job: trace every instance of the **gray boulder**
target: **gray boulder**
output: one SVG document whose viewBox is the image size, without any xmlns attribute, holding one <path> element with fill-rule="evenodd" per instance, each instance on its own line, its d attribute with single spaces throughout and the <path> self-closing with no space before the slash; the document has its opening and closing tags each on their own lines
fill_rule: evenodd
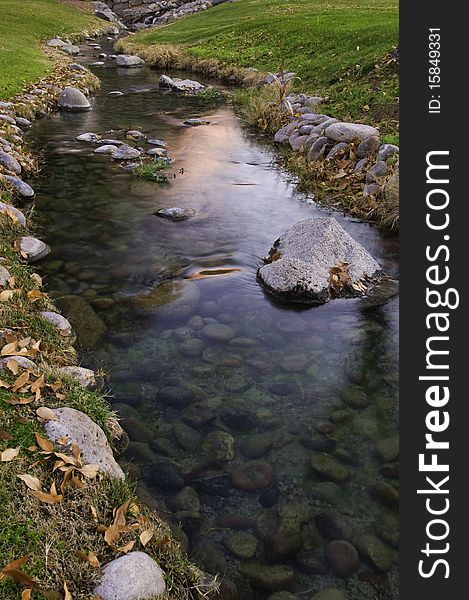
<svg viewBox="0 0 469 600">
<path fill-rule="evenodd" d="M 380 161 L 387 161 L 387 159 L 399 153 L 399 147 L 395 145 L 391 144 L 384 144 L 380 146 L 378 153 L 377 160 Z"/>
<path fill-rule="evenodd" d="M 325 131 L 325 135 L 330 139 L 337 142 L 351 142 L 357 140 L 362 141 L 372 136 L 379 137 L 379 131 L 375 128 L 369 125 L 352 123 L 337 122 L 328 126 Z"/>
<path fill-rule="evenodd" d="M 66 44 L 63 40 L 56 38 L 55 38 L 48 40 L 46 43 L 47 46 L 55 48 L 59 48 L 65 45 Z"/>
<path fill-rule="evenodd" d="M 95 464 L 99 465 L 99 470 L 120 479 L 124 479 L 124 473 L 114 458 L 112 450 L 102 429 L 89 417 L 80 411 L 66 407 L 64 408 L 53 409 L 57 420 L 48 420 L 45 426 L 49 439 L 54 443 L 65 436 L 69 441 L 64 447 L 69 450 L 73 444 L 78 445 L 81 450 L 84 461 L 88 464 Z"/>
<path fill-rule="evenodd" d="M 59 49 L 65 53 L 71 56 L 75 56 L 79 54 L 81 52 L 80 51 L 79 47 L 71 44 L 65 44 L 59 47 Z"/>
<path fill-rule="evenodd" d="M 156 600 L 164 594 L 166 589 L 163 572 L 156 562 L 146 553 L 136 551 L 120 557 L 110 562 L 104 567 L 101 582 L 93 593 L 103 600 Z"/>
<path fill-rule="evenodd" d="M 82 111 L 90 109 L 90 104 L 88 100 L 84 94 L 79 89 L 71 87 L 66 87 L 59 96 L 58 103 L 60 108 L 73 111 Z"/>
<path fill-rule="evenodd" d="M 379 273 L 381 267 L 372 256 L 342 228 L 333 217 L 316 217 L 299 222 L 280 237 L 274 244 L 265 260 L 266 264 L 258 270 L 258 280 L 274 295 L 287 301 L 322 304 L 334 297 L 349 297 L 361 295 Z M 342 268 L 345 274 L 342 285 L 336 286 L 331 278 L 336 267 Z"/>
<path fill-rule="evenodd" d="M 163 208 L 156 211 L 155 215 L 160 217 L 174 221 L 179 221 L 186 220 L 196 215 L 196 210 L 191 208 L 172 207 L 170 208 Z"/>
<path fill-rule="evenodd" d="M 95 154 L 111 154 L 116 151 L 118 147 L 116 145 L 110 144 L 105 144 L 96 148 L 94 151 Z"/>
<path fill-rule="evenodd" d="M 162 75 L 159 80 L 160 87 L 168 88 L 179 92 L 194 93 L 205 89 L 205 86 L 198 82 L 193 80 L 188 79 L 172 78 L 166 75 Z"/>
<path fill-rule="evenodd" d="M 61 315 L 57 313 L 49 311 L 43 311 L 39 313 L 39 314 L 58 329 L 61 335 L 65 337 L 72 337 L 72 327 L 69 321 Z"/>
<path fill-rule="evenodd" d="M 49 246 L 42 241 L 36 238 L 30 236 L 26 236 L 21 238 L 19 244 L 21 253 L 25 256 L 26 260 L 30 263 L 36 262 L 40 260 L 50 253 L 51 250 Z"/>
<path fill-rule="evenodd" d="M 11 175 L 4 175 L 4 179 L 10 184 L 19 195 L 25 198 L 29 198 L 34 197 L 35 193 L 32 187 L 28 184 L 18 177 Z"/>
<path fill-rule="evenodd" d="M 124 68 L 136 68 L 141 67 L 145 65 L 145 61 L 138 56 L 128 55 L 118 55 L 116 59 L 116 66 Z"/>
<path fill-rule="evenodd" d="M 21 166 L 17 159 L 12 156 L 6 152 L 0 151 L 0 164 L 9 171 L 16 174 L 20 174 L 22 170 Z"/>
<path fill-rule="evenodd" d="M 82 367 L 76 366 L 67 366 L 59 368 L 59 372 L 75 380 L 79 383 L 86 388 L 92 387 L 96 385 L 96 381 L 95 374 L 93 370 Z"/>
<path fill-rule="evenodd" d="M 140 157 L 141 153 L 140 151 L 130 146 L 124 144 L 115 150 L 111 152 L 111 155 L 114 160 L 129 160 L 134 159 Z"/>
<path fill-rule="evenodd" d="M 24 214 L 19 210 L 15 207 L 6 203 L 2 202 L 0 202 L 0 213 L 8 213 L 13 214 L 21 225 L 24 226 L 26 225 L 26 219 Z"/>
</svg>

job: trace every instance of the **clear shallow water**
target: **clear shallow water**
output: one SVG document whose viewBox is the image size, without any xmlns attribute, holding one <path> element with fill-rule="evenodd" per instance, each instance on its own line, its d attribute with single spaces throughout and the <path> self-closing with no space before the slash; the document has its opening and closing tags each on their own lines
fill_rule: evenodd
<svg viewBox="0 0 469 600">
<path fill-rule="evenodd" d="M 113 400 L 132 441 L 121 462 L 138 480 L 141 494 L 165 513 L 200 565 L 210 573 L 221 572 L 238 590 L 225 598 L 265 599 L 270 593 L 248 583 L 242 565 L 252 561 L 286 565 L 294 572 L 281 588 L 302 593 L 301 598 L 311 598 L 317 590 L 330 586 L 341 588 L 350 599 L 397 598 L 395 563 L 386 574 L 377 574 L 362 553 L 359 569 L 348 579 L 335 576 L 323 556 L 328 538 L 347 538 L 364 547 L 363 535 L 378 535 L 386 558 L 395 559 L 397 536 L 396 494 L 398 474 L 397 463 L 383 466 L 375 445 L 397 434 L 397 371 L 398 299 L 372 309 L 359 300 L 334 301 L 322 307 L 301 309 L 276 303 L 256 282 L 256 270 L 275 239 L 298 220 L 329 213 L 301 194 L 273 164 L 273 149 L 245 130 L 228 106 L 211 108 L 199 100 L 158 91 L 158 72 L 147 70 L 119 70 L 111 66 L 97 69 L 103 88 L 94 96 L 92 112 L 54 115 L 37 123 L 31 134 L 32 142 L 43 151 L 45 166 L 36 184 L 36 210 L 43 227 L 42 236 L 54 250 L 42 267 L 53 296 L 79 296 L 92 307 L 105 334 L 83 353 L 83 363 L 109 370 Z M 106 157 L 93 154 L 94 145 L 74 141 L 76 136 L 88 131 L 123 139 L 130 128 L 167 141 L 176 177 L 165 185 L 142 181 Z M 379 260 L 388 273 L 397 274 L 397 238 L 334 213 L 341 225 Z M 350 475 L 343 483 L 335 472 L 322 478 L 311 468 L 310 459 L 323 451 L 336 460 Z M 186 205 L 197 210 L 197 217 L 174 224 L 153 215 L 157 208 Z M 190 274 L 211 269 L 240 269 L 228 276 L 188 280 Z M 192 128 L 181 124 L 188 117 L 208 117 L 212 125 Z M 251 460 L 261 461 L 249 472 L 247 478 L 243 466 Z M 108 97 L 111 90 L 123 90 L 124 96 Z M 96 321 L 87 328 L 97 332 Z"/>
</svg>

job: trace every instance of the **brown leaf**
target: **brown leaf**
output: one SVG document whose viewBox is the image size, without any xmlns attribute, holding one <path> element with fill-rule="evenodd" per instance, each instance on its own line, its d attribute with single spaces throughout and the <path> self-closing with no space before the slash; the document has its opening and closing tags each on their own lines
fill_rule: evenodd
<svg viewBox="0 0 469 600">
<path fill-rule="evenodd" d="M 139 538 L 142 545 L 146 546 L 153 536 L 154 534 L 154 529 L 152 528 L 148 528 L 140 534 Z"/>
<path fill-rule="evenodd" d="M 31 384 L 31 392 L 34 393 L 42 387 L 44 386 L 44 374 L 42 374 L 35 382 Z"/>
<path fill-rule="evenodd" d="M 0 388 L 4 388 L 7 389 L 11 388 L 11 384 L 2 380 L 0 380 Z"/>
<path fill-rule="evenodd" d="M 0 302 L 5 302 L 11 300 L 14 295 L 14 291 L 12 290 L 5 290 L 1 292 L 0 293 Z"/>
<path fill-rule="evenodd" d="M 29 396 L 31 397 L 21 398 L 15 398 L 5 399 L 4 402 L 11 405 L 24 405 L 29 404 L 35 401 L 35 396 Z"/>
<path fill-rule="evenodd" d="M 125 554 L 129 552 L 133 548 L 135 544 L 135 540 L 132 540 L 126 544 L 118 549 L 118 552 L 124 553 Z"/>
<path fill-rule="evenodd" d="M 64 600 L 73 600 L 72 597 L 71 593 L 70 593 L 66 582 L 64 578 L 63 586 L 64 588 Z"/>
<path fill-rule="evenodd" d="M 36 413 L 39 418 L 39 419 L 44 420 L 50 421 L 51 420 L 58 420 L 58 419 L 55 413 L 49 408 L 44 406 L 37 409 Z M 33 391 L 32 388 L 31 391 Z"/>
<path fill-rule="evenodd" d="M 22 475 L 17 475 L 18 478 L 25 482 L 28 487 L 29 488 L 35 491 L 42 491 L 42 486 L 41 482 L 38 478 L 28 474 L 20 474 Z"/>
<path fill-rule="evenodd" d="M 27 295 L 28 299 L 33 303 L 45 297 L 44 293 L 38 290 L 32 290 L 27 293 Z"/>
<path fill-rule="evenodd" d="M 93 519 L 96 523 L 97 522 L 99 521 L 98 514 L 96 508 L 92 505 L 90 505 L 90 510 L 92 514 Z"/>
<path fill-rule="evenodd" d="M 39 447 L 44 451 L 49 453 L 53 452 L 53 448 L 54 448 L 53 444 L 48 440 L 42 437 L 39 433 L 35 433 L 36 440 Z"/>
<path fill-rule="evenodd" d="M 14 569 L 18 569 L 29 560 L 30 556 L 28 555 L 20 558 L 8 564 L 4 567 L 2 568 L 1 573 L 5 573 L 9 570 Z"/>
<path fill-rule="evenodd" d="M 87 487 L 87 484 L 78 477 L 75 475 L 74 474 L 71 478 L 71 481 L 74 486 L 78 489 L 83 489 Z"/>
<path fill-rule="evenodd" d="M 63 499 L 63 495 L 51 494 L 45 493 L 47 492 L 37 491 L 33 491 L 32 494 L 34 496 L 44 503 L 53 504 L 60 503 Z"/>
<path fill-rule="evenodd" d="M 99 465 L 97 464 L 87 464 L 80 468 L 79 471 L 81 473 L 87 478 L 93 479 L 97 476 L 99 469 Z"/>
<path fill-rule="evenodd" d="M 37 583 L 30 577 L 18 569 L 8 569 L 7 571 L 3 571 L 4 574 L 12 579 L 18 584 L 24 587 L 31 588 L 38 588 Z"/>
<path fill-rule="evenodd" d="M 60 459 L 66 464 L 73 465 L 73 466 L 78 468 L 82 466 L 80 462 L 78 461 L 72 456 L 67 455 L 63 453 L 59 452 L 55 451 L 57 452 L 54 452 L 55 456 Z"/>
<path fill-rule="evenodd" d="M 100 563 L 97 557 L 92 550 L 89 550 L 87 560 L 88 558 L 89 563 L 95 568 L 99 568 L 100 567 Z"/>
<path fill-rule="evenodd" d="M 30 375 L 29 371 L 26 371 L 19 376 L 14 383 L 12 389 L 15 393 L 17 391 L 21 388 L 29 381 Z"/>
<path fill-rule="evenodd" d="M 17 458 L 18 455 L 20 450 L 20 446 L 16 448 L 8 448 L 4 450 L 4 451 L 0 453 L 0 461 L 3 462 L 9 462 Z"/>
<path fill-rule="evenodd" d="M 7 363 L 7 368 L 15 375 L 17 375 L 19 371 L 19 366 L 16 360 L 10 359 Z"/>
<path fill-rule="evenodd" d="M 31 597 L 32 589 L 24 589 L 21 596 L 21 600 L 31 600 Z"/>
</svg>

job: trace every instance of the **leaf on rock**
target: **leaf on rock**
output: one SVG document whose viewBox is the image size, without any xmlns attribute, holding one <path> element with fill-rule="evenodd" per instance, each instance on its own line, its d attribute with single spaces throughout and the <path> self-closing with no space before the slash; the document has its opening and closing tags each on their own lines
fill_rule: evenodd
<svg viewBox="0 0 469 600">
<path fill-rule="evenodd" d="M 80 468 L 79 471 L 81 473 L 87 478 L 93 479 L 97 476 L 99 469 L 99 465 L 97 464 L 87 464 Z"/>
<path fill-rule="evenodd" d="M 54 420 L 58 420 L 58 419 L 55 413 L 49 408 L 44 406 L 37 409 L 36 413 L 40 420 L 47 421 Z"/>
</svg>

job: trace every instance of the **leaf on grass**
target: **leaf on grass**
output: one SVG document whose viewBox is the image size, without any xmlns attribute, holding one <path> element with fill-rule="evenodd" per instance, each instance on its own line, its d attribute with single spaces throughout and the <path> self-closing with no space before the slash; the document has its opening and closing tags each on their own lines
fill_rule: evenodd
<svg viewBox="0 0 469 600">
<path fill-rule="evenodd" d="M 39 447 L 44 451 L 49 453 L 53 452 L 53 444 L 48 440 L 42 437 L 39 433 L 35 433 L 36 440 Z"/>
<path fill-rule="evenodd" d="M 31 397 L 21 398 L 15 398 L 5 399 L 4 402 L 11 405 L 24 405 L 29 404 L 35 401 L 35 396 L 29 396 Z"/>
<path fill-rule="evenodd" d="M 118 549 L 118 552 L 124 553 L 125 554 L 132 550 L 135 544 L 135 540 L 132 540 L 126 544 Z"/>
<path fill-rule="evenodd" d="M 154 534 L 154 530 L 153 528 L 149 528 L 147 529 L 141 533 L 139 538 L 142 545 L 146 546 L 152 538 Z"/>
<path fill-rule="evenodd" d="M 7 571 L 3 571 L 4 574 L 12 579 L 18 584 L 24 587 L 31 588 L 37 588 L 37 583 L 30 577 L 18 569 L 8 569 Z"/>
<path fill-rule="evenodd" d="M 79 471 L 81 473 L 87 478 L 93 479 L 97 476 L 99 468 L 99 464 L 87 464 L 80 468 Z"/>
<path fill-rule="evenodd" d="M 69 590 L 66 582 L 64 578 L 63 586 L 64 588 L 64 600 L 73 600 L 72 597 L 72 596 Z"/>
<path fill-rule="evenodd" d="M 18 455 L 20 450 L 20 446 L 15 448 L 8 448 L 3 451 L 0 455 L 0 461 L 3 462 L 9 462 L 17 458 Z"/>
<path fill-rule="evenodd" d="M 14 383 L 12 389 L 15 392 L 22 388 L 25 384 L 29 382 L 30 375 L 29 371 L 26 371 L 19 376 Z"/>
<path fill-rule="evenodd" d="M 17 477 L 26 483 L 26 484 L 31 490 L 38 491 L 42 491 L 42 486 L 41 482 L 37 477 L 27 474 L 21 474 L 17 476 Z"/>
<path fill-rule="evenodd" d="M 97 557 L 93 551 L 91 550 L 89 550 L 87 560 L 88 558 L 88 562 L 95 568 L 99 568 L 100 567 L 100 563 Z"/>
<path fill-rule="evenodd" d="M 44 406 L 37 409 L 36 413 L 39 418 L 39 419 L 44 420 L 58 420 L 58 419 L 55 413 L 49 408 Z"/>
<path fill-rule="evenodd" d="M 34 281 L 41 287 L 43 283 L 42 277 L 38 274 L 37 273 L 33 273 L 32 275 L 31 273 L 31 279 Z"/>
<path fill-rule="evenodd" d="M 5 302 L 11 300 L 14 295 L 14 291 L 12 290 L 5 290 L 1 292 L 0 293 L 0 302 Z"/>
<path fill-rule="evenodd" d="M 14 569 L 18 569 L 30 559 L 29 555 L 26 555 L 8 564 L 4 567 L 2 568 L 1 573 L 7 573 L 7 571 Z"/>
<path fill-rule="evenodd" d="M 33 490 L 32 495 L 39 499 L 42 502 L 50 504 L 55 504 L 61 502 L 63 499 L 63 495 L 54 494 L 50 494 L 45 492 L 39 491 L 34 491 Z"/>
<path fill-rule="evenodd" d="M 40 388 L 44 387 L 44 374 L 42 374 L 35 382 L 31 384 L 31 391 L 32 393 L 36 393 Z"/>
<path fill-rule="evenodd" d="M 27 295 L 28 299 L 33 303 L 45 297 L 44 293 L 38 290 L 32 290 L 27 293 Z"/>
<path fill-rule="evenodd" d="M 90 505 L 90 509 L 93 519 L 96 523 L 99 521 L 98 514 L 96 508 L 92 505 Z"/>
<path fill-rule="evenodd" d="M 21 597 L 21 600 L 31 600 L 31 597 L 32 589 L 28 588 L 30 589 L 27 589 L 23 590 Z"/>
<path fill-rule="evenodd" d="M 4 388 L 8 389 L 12 386 L 9 383 L 2 380 L 0 380 L 0 388 Z"/>
</svg>

